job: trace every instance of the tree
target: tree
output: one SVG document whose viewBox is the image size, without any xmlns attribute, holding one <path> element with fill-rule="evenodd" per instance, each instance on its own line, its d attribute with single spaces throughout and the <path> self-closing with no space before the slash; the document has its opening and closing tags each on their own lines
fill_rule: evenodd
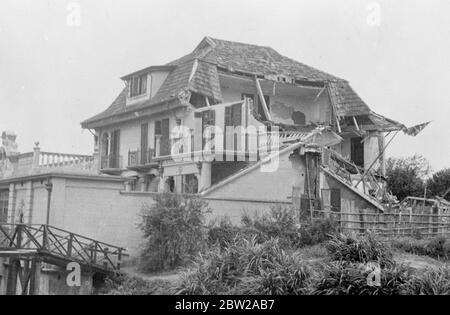
<svg viewBox="0 0 450 315">
<path fill-rule="evenodd" d="M 386 165 L 386 173 L 388 189 L 400 200 L 401 200 L 409 196 L 424 197 L 425 179 L 430 171 L 430 166 L 427 160 L 422 155 L 416 155 L 406 158 L 388 158 Z"/>
<path fill-rule="evenodd" d="M 427 182 L 427 187 L 431 196 L 435 197 L 436 196 L 442 196 L 446 193 L 449 188 L 450 190 L 450 168 L 449 168 L 442 170 L 435 173 Z M 450 201 L 450 192 L 448 192 L 446 196 L 445 195 L 446 200 Z"/>
</svg>

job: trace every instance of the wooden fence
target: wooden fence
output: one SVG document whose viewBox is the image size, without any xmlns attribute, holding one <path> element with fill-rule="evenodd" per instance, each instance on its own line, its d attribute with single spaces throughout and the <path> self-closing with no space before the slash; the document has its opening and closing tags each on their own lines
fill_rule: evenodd
<svg viewBox="0 0 450 315">
<path fill-rule="evenodd" d="M 340 224 L 341 232 L 348 233 L 363 234 L 369 231 L 374 232 L 383 236 L 410 236 L 435 237 L 439 236 L 450 237 L 450 213 L 447 211 L 442 211 L 438 208 L 429 206 L 417 206 L 409 210 L 400 210 L 399 208 L 391 209 L 385 212 L 375 212 L 370 209 L 356 209 L 352 203 L 348 203 L 342 207 L 341 211 L 333 211 L 329 209 L 321 210 L 313 210 L 313 219 L 324 218 L 332 218 Z"/>
</svg>

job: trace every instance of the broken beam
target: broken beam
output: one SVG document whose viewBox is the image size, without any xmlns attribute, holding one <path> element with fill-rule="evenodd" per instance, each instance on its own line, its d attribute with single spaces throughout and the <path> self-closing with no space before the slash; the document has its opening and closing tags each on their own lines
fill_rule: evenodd
<svg viewBox="0 0 450 315">
<path fill-rule="evenodd" d="M 263 107 L 263 108 L 266 118 L 268 121 L 272 121 L 271 117 L 270 112 L 265 101 L 264 95 L 261 87 L 260 82 L 258 78 L 255 78 L 256 85 L 260 101 Z"/>
</svg>

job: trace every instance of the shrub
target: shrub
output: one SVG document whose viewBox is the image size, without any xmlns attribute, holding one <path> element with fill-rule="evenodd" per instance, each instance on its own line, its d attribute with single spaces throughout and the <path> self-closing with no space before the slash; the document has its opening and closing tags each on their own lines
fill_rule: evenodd
<svg viewBox="0 0 450 315">
<path fill-rule="evenodd" d="M 260 275 L 252 285 L 252 289 L 241 293 L 244 294 L 267 295 L 302 295 L 306 293 L 311 273 L 308 267 L 297 263 L 291 263 L 285 265 L 279 264 L 268 270 L 262 271 Z"/>
<path fill-rule="evenodd" d="M 239 233 L 240 232 L 240 228 L 233 225 L 228 217 L 223 217 L 216 221 L 211 223 L 208 228 L 208 243 L 211 245 L 217 245 L 223 248 L 227 246 L 232 243 Z"/>
<path fill-rule="evenodd" d="M 430 240 L 426 246 L 426 251 L 429 256 L 439 258 L 448 258 L 448 256 L 449 252 L 447 251 L 446 242 L 446 238 L 442 237 L 438 237 Z"/>
<path fill-rule="evenodd" d="M 264 294 L 268 293 L 275 294 L 282 292 L 291 292 L 285 294 L 292 294 L 300 292 L 304 285 L 304 279 L 306 279 L 306 272 L 294 257 L 285 253 L 281 248 L 277 239 L 272 239 L 259 245 L 254 238 L 250 240 L 240 237 L 227 247 L 221 250 L 217 248 L 198 258 L 192 271 L 183 275 L 181 283 L 177 290 L 178 294 Z"/>
<path fill-rule="evenodd" d="M 418 255 L 426 255 L 431 257 L 441 259 L 439 258 L 450 259 L 450 244 L 442 237 L 435 238 L 426 240 L 419 240 L 412 238 L 396 238 L 390 239 L 391 246 L 400 250 L 410 253 Z"/>
<path fill-rule="evenodd" d="M 336 261 L 324 265 L 321 274 L 315 282 L 311 291 L 313 295 L 398 295 L 403 293 L 404 289 L 411 277 L 409 269 L 402 266 L 390 266 L 389 268 L 381 269 L 379 286 L 369 284 L 368 277 L 371 271 L 367 270 L 364 265 L 351 263 L 346 261 Z"/>
<path fill-rule="evenodd" d="M 420 275 L 412 277 L 405 289 L 405 294 L 416 295 L 450 295 L 450 269 L 442 267 L 438 269 L 430 269 Z"/>
<path fill-rule="evenodd" d="M 375 262 L 379 263 L 382 268 L 394 265 L 393 255 L 389 247 L 384 243 L 376 239 L 374 234 L 370 233 L 361 237 L 351 237 L 341 234 L 332 236 L 331 240 L 326 243 L 327 250 L 332 260 L 343 261 L 355 263 L 362 263 Z"/>
<path fill-rule="evenodd" d="M 303 224 L 300 230 L 300 236 L 301 234 L 300 241 L 301 245 L 305 246 L 306 245 L 310 246 L 322 243 L 330 239 L 330 237 L 338 232 L 338 223 L 332 219 L 326 218 L 322 218 L 320 219 L 316 219 L 310 223 Z"/>
<path fill-rule="evenodd" d="M 281 246 L 284 247 L 297 247 L 300 243 L 300 235 L 299 231 L 300 227 L 299 220 L 297 216 L 296 211 L 292 208 L 280 206 L 273 206 L 268 214 L 264 214 L 260 216 L 256 215 L 252 217 L 246 214 L 243 215 L 242 220 L 244 227 L 259 231 L 259 232 L 266 237 L 260 237 L 263 239 L 278 238 Z"/>
<path fill-rule="evenodd" d="M 205 213 L 209 211 L 207 205 L 203 200 L 193 197 L 186 197 L 174 194 L 163 194 L 155 196 L 155 203 L 150 206 L 144 205 L 142 212 L 142 222 L 140 226 L 146 240 L 146 244 L 141 256 L 143 271 L 158 271 L 168 269 L 172 269 L 183 264 L 202 249 L 205 243 L 206 239 L 203 223 Z"/>
</svg>

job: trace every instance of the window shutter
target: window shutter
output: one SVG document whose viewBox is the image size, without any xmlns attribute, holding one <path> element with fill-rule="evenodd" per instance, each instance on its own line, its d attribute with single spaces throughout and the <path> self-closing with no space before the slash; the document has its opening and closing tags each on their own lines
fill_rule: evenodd
<svg viewBox="0 0 450 315">
<path fill-rule="evenodd" d="M 225 126 L 232 126 L 231 115 L 232 110 L 231 107 L 226 107 L 225 110 Z"/>
<path fill-rule="evenodd" d="M 143 75 L 142 74 L 140 81 L 141 86 L 140 93 L 141 94 L 146 94 L 147 92 L 147 74 Z"/>
</svg>

